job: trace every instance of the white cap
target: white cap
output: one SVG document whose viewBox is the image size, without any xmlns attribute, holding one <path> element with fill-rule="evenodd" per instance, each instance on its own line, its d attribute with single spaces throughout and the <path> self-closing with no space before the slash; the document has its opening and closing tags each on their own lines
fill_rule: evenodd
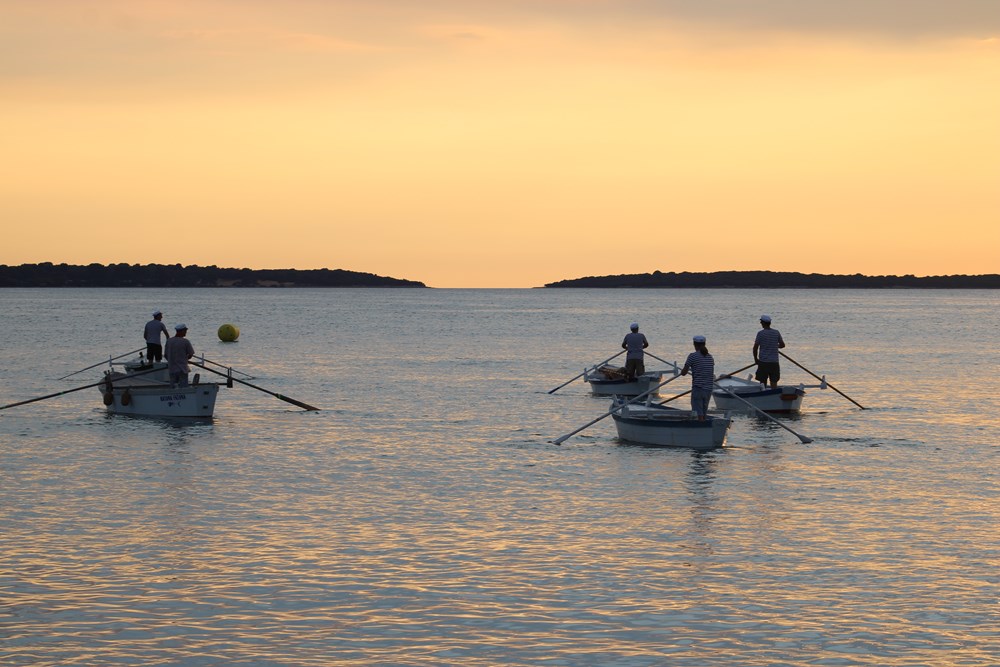
<svg viewBox="0 0 1000 667">
<path fill-rule="evenodd" d="M 706 340 L 705 336 L 701 335 L 697 335 L 693 337 L 693 342 L 696 343 L 702 343 L 702 344 L 706 342 Z"/>
<path fill-rule="evenodd" d="M 152 312 L 152 316 L 155 317 L 159 315 L 162 315 L 162 311 L 158 309 Z"/>
<path fill-rule="evenodd" d="M 766 314 L 762 314 L 764 315 L 761 315 L 760 320 L 762 322 L 770 323 L 772 320 L 771 316 Z"/>
<path fill-rule="evenodd" d="M 637 330 L 639 327 L 638 323 L 634 322 L 630 325 L 630 329 Z"/>
<path fill-rule="evenodd" d="M 179 331 L 183 330 L 187 330 L 187 328 L 188 328 L 186 324 L 181 323 L 174 326 L 175 330 Z"/>
</svg>

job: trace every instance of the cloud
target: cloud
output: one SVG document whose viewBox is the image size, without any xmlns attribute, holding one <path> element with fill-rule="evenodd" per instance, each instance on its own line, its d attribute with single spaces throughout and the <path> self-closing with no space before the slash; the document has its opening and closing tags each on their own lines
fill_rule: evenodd
<svg viewBox="0 0 1000 667">
<path fill-rule="evenodd" d="M 359 12 L 413 19 L 448 16 L 454 20 L 481 23 L 542 20 L 573 24 L 626 24 L 632 21 L 660 20 L 698 23 L 707 29 L 739 27 L 746 30 L 850 33 L 862 36 L 898 39 L 917 38 L 984 38 L 1000 35 L 1000 0 L 572 0 L 426 0 L 417 6 L 408 0 L 369 0 L 357 6 Z M 291 4 L 315 5 L 316 0 L 292 0 Z M 332 2 L 342 6 L 351 3 Z"/>
<path fill-rule="evenodd" d="M 928 37 L 947 38 L 988 37 L 1000 34 L 1000 3 L 995 0 L 830 0 L 660 0 L 639 0 L 633 4 L 633 10 L 661 17 L 724 26 L 739 26 L 749 29 L 847 33 L 895 38 L 915 38 Z"/>
</svg>

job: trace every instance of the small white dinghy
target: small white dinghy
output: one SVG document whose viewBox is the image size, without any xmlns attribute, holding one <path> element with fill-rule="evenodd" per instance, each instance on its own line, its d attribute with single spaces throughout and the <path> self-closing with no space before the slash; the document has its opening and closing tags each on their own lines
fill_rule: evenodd
<svg viewBox="0 0 1000 667">
<path fill-rule="evenodd" d="M 120 364 L 112 363 L 112 369 L 107 371 L 98 388 L 109 413 L 139 416 L 191 418 L 213 418 L 218 389 L 223 383 L 201 383 L 199 374 L 194 374 L 192 383 L 185 387 L 171 387 L 166 362 L 147 363 L 141 359 Z M 115 370 L 120 366 L 122 370 Z"/>
<path fill-rule="evenodd" d="M 716 382 L 717 388 L 713 390 L 713 397 L 716 407 L 720 410 L 747 411 L 748 407 L 740 398 L 762 411 L 772 413 L 795 413 L 800 411 L 807 388 L 826 388 L 825 378 L 819 385 L 784 385 L 773 389 L 749 376 L 745 379 L 736 377 L 720 377 Z M 727 390 L 740 397 L 736 398 L 729 394 Z"/>
<path fill-rule="evenodd" d="M 679 375 L 680 369 L 675 365 L 672 369 L 648 371 L 638 376 L 633 380 L 628 379 L 624 368 L 601 365 L 588 368 L 584 371 L 584 380 L 590 384 L 592 394 L 599 396 L 638 396 L 648 392 L 660 384 L 667 375 Z"/>
<path fill-rule="evenodd" d="M 611 408 L 621 408 L 612 413 L 619 439 L 641 444 L 668 447 L 680 447 L 698 450 L 710 450 L 724 446 L 731 421 L 728 415 L 722 417 L 709 414 L 704 421 L 700 421 L 692 411 L 677 409 L 661 405 L 644 403 L 632 404 L 621 398 L 615 396 Z"/>
</svg>

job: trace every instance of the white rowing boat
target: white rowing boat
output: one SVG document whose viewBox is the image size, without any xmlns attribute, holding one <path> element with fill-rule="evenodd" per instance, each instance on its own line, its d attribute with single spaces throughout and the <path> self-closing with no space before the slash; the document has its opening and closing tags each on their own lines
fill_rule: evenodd
<svg viewBox="0 0 1000 667">
<path fill-rule="evenodd" d="M 762 383 L 752 379 L 749 375 L 746 379 L 735 377 L 720 377 L 716 382 L 717 388 L 713 390 L 713 397 L 716 407 L 720 410 L 746 411 L 748 407 L 741 399 L 757 409 L 771 413 L 795 413 L 800 411 L 807 388 L 826 388 L 825 378 L 819 385 L 783 385 L 776 388 L 771 388 Z"/>
<path fill-rule="evenodd" d="M 592 394 L 600 396 L 637 396 L 648 392 L 664 381 L 664 376 L 671 375 L 678 375 L 680 369 L 675 366 L 671 369 L 648 371 L 631 380 L 627 376 L 624 368 L 601 365 L 590 367 L 584 371 L 584 380 L 590 384 Z"/>
<path fill-rule="evenodd" d="M 192 418 L 212 418 L 219 387 L 225 385 L 232 386 L 231 383 L 202 383 L 199 374 L 195 374 L 190 385 L 183 387 L 172 387 L 165 362 L 146 363 L 141 359 L 120 364 L 112 363 L 112 369 L 105 372 L 104 378 L 97 388 L 101 393 L 108 413 L 141 416 Z"/>
<path fill-rule="evenodd" d="M 619 438 L 626 441 L 656 446 L 689 448 L 699 450 L 709 450 L 724 446 L 731 421 L 728 415 L 720 416 L 708 415 L 704 421 L 700 421 L 692 411 L 682 410 L 656 404 L 630 404 L 625 400 L 617 397 L 613 399 L 612 408 L 619 408 L 611 415 L 614 420 Z"/>
</svg>

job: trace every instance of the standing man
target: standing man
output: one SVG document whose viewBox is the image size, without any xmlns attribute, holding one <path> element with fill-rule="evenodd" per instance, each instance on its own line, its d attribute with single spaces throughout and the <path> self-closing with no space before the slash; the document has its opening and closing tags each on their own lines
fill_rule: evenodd
<svg viewBox="0 0 1000 667">
<path fill-rule="evenodd" d="M 639 327 L 638 323 L 632 323 L 630 326 L 630 332 L 624 338 L 622 344 L 622 348 L 627 350 L 626 357 L 626 373 L 628 381 L 634 381 L 637 376 L 644 374 L 644 354 L 643 350 L 648 347 L 648 342 L 645 336 L 638 331 Z"/>
<path fill-rule="evenodd" d="M 756 380 L 766 385 L 770 383 L 771 388 L 777 388 L 777 384 L 780 378 L 779 349 L 784 348 L 785 344 L 779 331 L 770 327 L 772 319 L 770 315 L 765 314 L 760 317 L 761 330 L 757 332 L 753 349 L 754 360 L 757 365 Z"/>
<path fill-rule="evenodd" d="M 153 311 L 152 316 L 154 318 L 145 324 L 144 333 L 144 337 L 147 346 L 146 355 L 147 361 L 151 363 L 154 361 L 159 362 L 163 359 L 163 348 L 160 342 L 160 338 L 161 332 L 168 340 L 170 337 L 168 331 L 162 320 L 162 312 L 158 309 Z"/>
<path fill-rule="evenodd" d="M 714 359 L 709 352 L 706 345 L 706 337 L 697 335 L 692 338 L 695 351 L 689 354 L 681 371 L 681 375 L 687 375 L 690 370 L 692 377 L 691 403 L 692 411 L 696 413 L 699 421 L 705 421 L 709 404 L 712 394 L 714 379 Z"/>
<path fill-rule="evenodd" d="M 195 355 L 192 344 L 186 338 L 187 328 L 185 324 L 177 324 L 175 328 L 176 332 L 175 337 L 167 339 L 165 352 L 168 363 L 168 371 L 172 387 L 188 387 L 188 375 L 189 371 L 188 360 Z"/>
</svg>

